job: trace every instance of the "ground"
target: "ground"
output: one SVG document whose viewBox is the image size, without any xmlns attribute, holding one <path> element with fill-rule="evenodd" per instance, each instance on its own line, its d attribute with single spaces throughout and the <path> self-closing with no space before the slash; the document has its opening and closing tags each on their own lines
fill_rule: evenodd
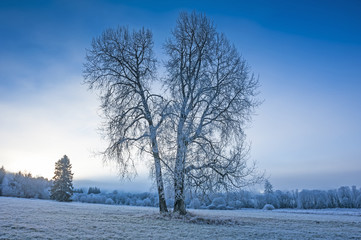
<svg viewBox="0 0 361 240">
<path fill-rule="evenodd" d="M 361 239 L 361 209 L 311 210 L 277 210 L 273 211 L 253 210 L 236 210 L 232 211 L 210 210 L 189 210 L 190 215 L 185 218 L 169 215 L 160 215 L 156 208 L 122 206 L 79 203 L 61 203 L 53 201 L 0 197 L 0 239 L 210 239 L 353 239 Z"/>
</svg>

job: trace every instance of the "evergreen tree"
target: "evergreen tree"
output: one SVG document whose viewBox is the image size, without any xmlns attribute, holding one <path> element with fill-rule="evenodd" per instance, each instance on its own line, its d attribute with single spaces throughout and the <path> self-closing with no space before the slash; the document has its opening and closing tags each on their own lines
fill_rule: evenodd
<svg viewBox="0 0 361 240">
<path fill-rule="evenodd" d="M 264 186 L 264 193 L 267 194 L 272 194 L 273 192 L 273 187 L 271 183 L 270 184 L 269 180 L 266 180 Z"/>
<path fill-rule="evenodd" d="M 88 194 L 92 194 L 90 193 L 96 194 L 100 194 L 101 193 L 100 188 L 94 187 L 95 188 L 91 187 L 90 187 L 88 191 Z"/>
<path fill-rule="evenodd" d="M 6 172 L 3 166 L 0 168 L 0 196 L 2 196 L 2 186 L 3 180 L 5 176 Z"/>
<path fill-rule="evenodd" d="M 73 174 L 71 171 L 71 165 L 69 159 L 65 154 L 64 157 L 56 162 L 55 165 L 55 170 L 53 180 L 53 184 L 51 188 L 51 194 L 50 198 L 54 200 L 61 201 L 71 201 L 69 200 L 73 193 L 73 186 L 72 184 Z"/>
</svg>

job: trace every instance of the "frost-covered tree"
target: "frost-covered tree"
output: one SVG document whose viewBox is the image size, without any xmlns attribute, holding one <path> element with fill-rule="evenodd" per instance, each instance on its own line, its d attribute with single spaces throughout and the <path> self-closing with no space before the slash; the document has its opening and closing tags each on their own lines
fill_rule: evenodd
<svg viewBox="0 0 361 240">
<path fill-rule="evenodd" d="M 269 180 L 265 180 L 264 187 L 264 199 L 266 204 L 271 204 L 275 207 L 278 208 L 279 206 L 279 200 L 275 195 L 273 191 L 273 187 Z"/>
<path fill-rule="evenodd" d="M 327 194 L 329 200 L 329 204 L 328 207 L 331 208 L 335 208 L 339 207 L 340 203 L 337 192 L 337 190 L 329 190 L 328 189 Z"/>
<path fill-rule="evenodd" d="M 30 198 L 49 199 L 49 190 L 52 183 L 46 179 L 42 177 L 34 177 L 29 173 L 24 173 L 20 172 L 16 173 L 11 173 L 7 172 L 3 178 L 2 187 L 2 195 L 5 196 L 19 197 L 26 198 Z"/>
<path fill-rule="evenodd" d="M 0 196 L 2 196 L 2 186 L 3 180 L 5 176 L 6 172 L 3 166 L 0 168 Z"/>
<path fill-rule="evenodd" d="M 352 206 L 352 193 L 350 187 L 346 186 L 343 186 L 338 189 L 338 197 L 340 201 L 340 207 L 345 208 L 351 208 Z"/>
<path fill-rule="evenodd" d="M 264 187 L 264 193 L 267 194 L 272 194 L 273 192 L 273 187 L 271 183 L 270 184 L 269 180 L 265 180 Z"/>
<path fill-rule="evenodd" d="M 155 176 L 158 190 L 160 212 L 167 212 L 162 175 L 160 154 L 157 140 L 158 130 L 162 123 L 166 114 L 166 105 L 162 96 L 151 93 L 150 85 L 155 81 L 156 61 L 153 54 L 153 41 L 151 31 L 144 28 L 138 31 L 131 31 L 125 27 L 105 30 L 102 35 L 94 39 L 90 48 L 87 52 L 84 74 L 85 81 L 91 89 L 99 90 L 104 120 L 104 134 L 109 145 L 104 152 L 105 160 L 115 160 L 118 165 L 119 172 L 122 177 L 133 176 L 136 172 L 134 163 L 136 159 L 147 159 L 144 153 L 150 153 L 154 161 Z"/>
<path fill-rule="evenodd" d="M 250 118 L 252 111 L 259 103 L 255 98 L 257 94 L 258 81 L 251 72 L 246 62 L 223 34 L 217 32 L 213 22 L 203 14 L 198 14 L 194 12 L 190 14 L 184 12 L 180 14 L 171 36 L 165 44 L 165 49 L 169 57 L 166 65 L 168 75 L 164 82 L 171 95 L 173 111 L 168 126 L 167 142 L 170 146 L 167 150 L 169 154 L 169 166 L 173 167 L 172 173 L 173 175 L 175 196 L 174 211 L 182 214 L 186 214 L 184 199 L 185 180 L 194 187 L 203 188 L 209 191 L 226 190 L 230 188 L 240 188 L 261 180 L 262 176 L 255 173 L 255 164 L 247 165 L 247 158 L 249 149 L 245 143 L 244 125 Z"/>
<path fill-rule="evenodd" d="M 233 188 L 240 188 L 260 181 L 263 177 L 255 172 L 255 164 L 247 165 L 247 160 L 249 148 L 245 142 L 244 125 L 250 118 L 253 108 L 259 104 L 255 97 L 257 93 L 258 81 L 250 71 L 246 62 L 223 34 L 217 32 L 212 21 L 203 15 L 181 13 L 171 37 L 165 44 L 165 49 L 169 57 L 166 66 L 167 77 L 163 81 L 167 93 L 161 95 L 153 93 L 151 86 L 155 81 L 156 61 L 153 55 L 153 46 L 152 33 L 148 30 L 130 31 L 124 27 L 106 30 L 101 36 L 93 40 L 91 48 L 87 52 L 84 74 L 85 81 L 91 89 L 99 89 L 104 119 L 104 134 L 109 144 L 104 152 L 105 160 L 116 160 L 121 177 L 130 176 L 136 173 L 134 165 L 136 159 L 147 159 L 147 152 L 153 157 L 154 162 L 153 166 L 158 190 L 160 212 L 167 212 L 163 181 L 162 166 L 170 178 L 174 187 L 174 211 L 185 215 L 184 191 L 186 182 L 190 187 L 199 188 L 207 192 L 229 190 Z"/>
<path fill-rule="evenodd" d="M 96 194 L 100 194 L 101 193 L 100 188 L 94 187 L 89 187 L 87 195 L 88 194 L 93 194 L 91 193 Z"/>
<path fill-rule="evenodd" d="M 360 194 L 360 192 L 361 191 L 357 190 L 356 186 L 352 186 L 351 188 L 352 196 L 352 208 L 356 208 L 358 207 L 358 203 L 357 200 Z"/>
<path fill-rule="evenodd" d="M 70 198 L 73 194 L 73 187 L 72 182 L 73 178 L 73 174 L 71 171 L 72 166 L 69 159 L 65 154 L 62 158 L 55 163 L 55 170 L 53 179 L 53 183 L 50 191 L 51 193 L 50 198 L 54 200 L 61 201 L 70 201 Z"/>
</svg>

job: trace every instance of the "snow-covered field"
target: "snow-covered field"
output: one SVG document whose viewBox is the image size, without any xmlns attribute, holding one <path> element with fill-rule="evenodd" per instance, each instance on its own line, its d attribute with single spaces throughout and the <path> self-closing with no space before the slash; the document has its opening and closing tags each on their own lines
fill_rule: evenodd
<svg viewBox="0 0 361 240">
<path fill-rule="evenodd" d="M 232 211 L 210 210 L 189 210 L 191 217 L 182 218 L 169 215 L 161 216 L 156 208 L 120 206 L 116 205 L 104 205 L 80 203 L 61 203 L 53 201 L 13 198 L 0 197 L 0 239 L 210 239 L 353 239 L 361 239 L 361 209 L 311 210 L 277 210 L 273 211 L 253 210 L 236 210 Z"/>
</svg>

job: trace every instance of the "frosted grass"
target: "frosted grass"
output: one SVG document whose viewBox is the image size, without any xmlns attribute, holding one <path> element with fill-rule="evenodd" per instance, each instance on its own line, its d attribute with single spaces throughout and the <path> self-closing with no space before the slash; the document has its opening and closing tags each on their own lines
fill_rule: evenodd
<svg viewBox="0 0 361 240">
<path fill-rule="evenodd" d="M 361 210 L 346 210 L 342 209 L 330 210 L 278 210 L 274 211 L 248 210 L 223 211 L 219 210 L 189 210 L 190 216 L 185 218 L 169 214 L 160 216 L 157 208 L 79 203 L 75 202 L 69 203 L 60 203 L 54 201 L 0 197 L 0 239 L 361 239 Z"/>
</svg>

